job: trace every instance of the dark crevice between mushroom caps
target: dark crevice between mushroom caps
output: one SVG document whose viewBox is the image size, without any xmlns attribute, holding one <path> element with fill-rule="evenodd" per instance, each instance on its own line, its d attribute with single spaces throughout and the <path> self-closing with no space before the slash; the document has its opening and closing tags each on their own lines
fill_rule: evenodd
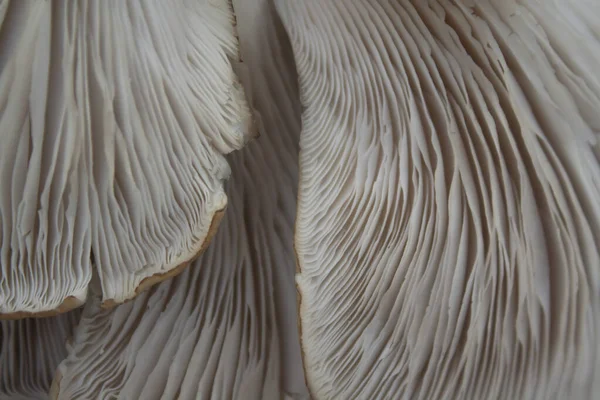
<svg viewBox="0 0 600 400">
<path fill-rule="evenodd" d="M 250 119 L 248 128 L 249 132 L 248 141 L 254 140 L 260 137 L 262 126 L 260 122 L 260 115 L 253 105 L 253 100 L 251 96 L 251 90 L 249 90 L 251 83 L 249 76 L 248 68 L 244 62 L 241 50 L 237 19 L 237 15 L 233 4 L 233 0 L 229 0 L 228 3 L 233 20 L 232 24 L 233 28 L 233 34 L 238 44 L 237 59 L 229 59 L 233 70 L 238 80 L 233 85 L 238 85 L 242 88 L 246 102 L 251 111 Z"/>
<path fill-rule="evenodd" d="M 311 400 L 314 396 L 308 382 L 307 373 L 307 367 L 305 349 L 303 337 L 302 320 L 301 316 L 302 308 L 302 292 L 299 285 L 296 280 L 295 284 L 296 292 L 296 300 L 297 324 L 300 346 L 300 350 L 302 361 L 302 368 L 304 376 L 304 382 Z M 295 271 L 297 275 L 302 275 L 302 268 L 299 260 L 295 238 L 293 244 L 293 249 L 295 264 Z M 292 47 L 289 43 L 289 35 L 285 31 L 286 41 L 286 46 Z M 306 108 L 303 103 L 301 103 L 300 111 L 303 115 Z M 302 171 L 298 170 L 298 182 L 302 181 L 301 180 Z M 296 203 L 299 203 L 300 192 L 298 191 L 296 198 Z M 294 69 L 296 68 L 294 64 Z"/>
<path fill-rule="evenodd" d="M 284 25 L 273 1 L 269 1 L 269 5 L 273 8 L 272 12 L 274 21 L 274 28 L 277 35 L 280 39 L 283 56 L 282 60 L 285 65 L 282 68 L 292 69 L 295 81 L 287 82 L 294 88 L 293 92 L 299 94 L 299 78 L 296 61 L 292 47 L 289 33 Z M 298 336 L 300 347 L 300 352 L 302 361 L 303 379 L 310 398 L 314 397 L 308 385 L 306 359 L 303 343 L 301 310 L 302 308 L 302 293 L 297 282 L 294 285 L 296 289 L 296 315 Z M 295 238 L 292 243 L 292 247 L 295 265 L 295 271 L 297 275 L 301 275 L 302 270 L 298 255 Z M 298 102 L 300 106 L 299 111 L 298 120 L 301 120 L 306 108 L 301 100 L 298 98 Z M 298 175 L 296 185 L 300 185 L 302 171 L 298 168 Z M 296 204 L 300 203 L 299 202 L 300 191 L 296 192 Z M 285 61 L 292 60 L 289 64 Z"/>
<path fill-rule="evenodd" d="M 296 314 L 298 335 L 300 347 L 300 352 L 302 360 L 302 368 L 304 376 L 304 383 L 308 391 L 310 398 L 314 397 L 308 383 L 307 374 L 306 357 L 303 342 L 303 336 L 301 312 L 302 308 L 302 293 L 299 285 L 295 281 L 296 295 Z M 282 48 L 286 54 L 285 60 L 290 59 L 294 62 L 288 67 L 293 69 L 296 82 L 291 82 L 291 84 L 298 85 L 298 75 L 295 58 L 291 43 L 289 34 L 284 26 L 278 13 L 274 11 L 275 19 L 275 28 L 282 39 Z M 301 275 L 302 271 L 301 263 L 299 261 L 294 232 L 294 239 L 292 245 L 295 264 L 295 271 L 297 275 Z M 299 100 L 300 106 L 300 120 L 306 108 L 301 100 Z M 297 186 L 301 180 L 302 170 L 298 169 Z M 299 204 L 300 190 L 296 195 L 296 204 Z"/>
<path fill-rule="evenodd" d="M 226 207 L 214 213 L 209 229 L 202 245 L 200 249 L 193 257 L 174 268 L 164 273 L 158 273 L 143 279 L 135 290 L 133 296 L 127 299 L 122 302 L 118 302 L 113 299 L 104 300 L 101 304 L 101 309 L 110 309 L 118 305 L 132 300 L 142 292 L 147 290 L 158 283 L 178 275 L 191 263 L 204 253 L 218 229 L 220 223 L 224 215 Z"/>
</svg>

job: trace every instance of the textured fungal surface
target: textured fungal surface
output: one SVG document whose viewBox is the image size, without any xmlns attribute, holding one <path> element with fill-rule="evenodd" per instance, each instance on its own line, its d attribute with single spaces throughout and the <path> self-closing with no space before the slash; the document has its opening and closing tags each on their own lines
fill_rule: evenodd
<svg viewBox="0 0 600 400">
<path fill-rule="evenodd" d="M 600 148 L 598 144 L 600 125 L 600 8 L 596 1 L 474 1 L 329 0 L 277 1 L 278 9 L 291 40 L 299 74 L 303 110 L 296 246 L 300 271 L 296 279 L 301 297 L 301 337 L 308 385 L 315 399 L 591 399 L 599 393 L 600 296 Z"/>
<path fill-rule="evenodd" d="M 233 173 L 228 188 L 229 205 L 217 234 L 205 253 L 178 277 L 160 284 L 135 299 L 112 310 L 102 310 L 97 302 L 86 305 L 69 357 L 60 365 L 54 384 L 56 399 L 196 399 L 235 400 L 305 399 L 307 394 L 302 372 L 295 309 L 293 223 L 295 216 L 297 173 L 297 145 L 300 126 L 300 112 L 291 52 L 284 41 L 285 35 L 267 2 L 242 0 L 235 6 L 244 62 L 248 66 L 241 75 L 258 112 L 261 137 L 230 158 Z"/>
<path fill-rule="evenodd" d="M 15 321 L 0 321 L 0 400 L 31 400 L 35 399 L 44 400 L 48 398 L 48 392 L 56 369 L 67 355 L 67 342 L 72 336 L 75 327 L 80 317 L 80 310 L 76 310 L 55 317 L 47 318 L 23 319 Z"/>
<path fill-rule="evenodd" d="M 233 66 L 239 59 L 232 7 L 228 0 L 204 1 L 60 0 L 55 1 L 5 0 L 0 2 L 0 311 L 4 318 L 60 312 L 84 303 L 94 268 L 98 270 L 104 305 L 111 305 L 132 298 L 137 292 L 173 274 L 200 252 L 219 213 L 227 204 L 222 182 L 231 172 L 223 155 L 241 147 L 249 139 L 250 113 Z"/>
</svg>

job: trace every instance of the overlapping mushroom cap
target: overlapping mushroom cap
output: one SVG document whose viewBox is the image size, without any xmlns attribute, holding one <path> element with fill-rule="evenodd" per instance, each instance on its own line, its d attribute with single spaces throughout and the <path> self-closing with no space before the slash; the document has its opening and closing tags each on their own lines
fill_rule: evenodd
<svg viewBox="0 0 600 400">
<path fill-rule="evenodd" d="M 242 146 L 249 139 L 250 114 L 232 64 L 238 63 L 237 41 L 231 5 L 228 0 L 205 2 L 186 0 L 169 1 L 73 0 L 57 1 L 7 0 L 0 2 L 0 312 L 4 318 L 50 314 L 76 307 L 85 301 L 92 278 L 96 274 L 105 306 L 123 302 L 154 283 L 176 273 L 203 249 L 227 201 L 222 182 L 231 173 L 223 155 Z"/>
<path fill-rule="evenodd" d="M 597 1 L 506 1 L 310 0 L 299 2 L 276 0 L 291 40 L 298 69 L 303 107 L 296 247 L 301 272 L 297 279 L 301 297 L 302 346 L 308 383 L 315 399 L 589 399 L 600 392 L 600 292 L 600 147 L 599 12 Z"/>
<path fill-rule="evenodd" d="M 220 228 L 204 255 L 179 276 L 140 295 L 133 301 L 111 310 L 102 310 L 98 301 L 86 305 L 81 323 L 76 332 L 69 357 L 60 365 L 53 390 L 58 399 L 122 398 L 127 399 L 230 399 L 261 400 L 306 399 L 295 313 L 293 234 L 297 172 L 297 148 L 300 114 L 293 60 L 285 42 L 285 33 L 276 20 L 273 9 L 263 0 L 241 0 L 235 3 L 244 62 L 247 67 L 244 83 L 261 118 L 261 137 L 230 157 L 233 174 L 227 190 L 230 203 Z"/>
</svg>

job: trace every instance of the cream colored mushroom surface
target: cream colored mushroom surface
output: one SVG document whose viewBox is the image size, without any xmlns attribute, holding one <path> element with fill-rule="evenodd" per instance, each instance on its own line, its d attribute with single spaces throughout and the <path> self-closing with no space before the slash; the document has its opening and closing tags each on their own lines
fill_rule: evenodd
<svg viewBox="0 0 600 400">
<path fill-rule="evenodd" d="M 246 70 L 240 75 L 257 111 L 261 137 L 230 158 L 233 174 L 227 190 L 230 203 L 217 234 L 204 254 L 179 276 L 158 285 L 135 299 L 112 310 L 102 310 L 98 301 L 87 304 L 68 357 L 59 367 L 53 391 L 57 399 L 228 399 L 259 400 L 308 399 L 304 382 L 298 338 L 294 281 L 293 225 L 295 214 L 297 175 L 297 146 L 300 127 L 300 112 L 293 61 L 284 31 L 277 22 L 273 9 L 263 0 L 241 0 L 234 3 Z"/>
<path fill-rule="evenodd" d="M 201 1 L 68 0 L 64 1 L 1 0 L 0 11 L 0 318 L 11 318 L 58 313 L 79 306 L 85 301 L 93 274 L 97 274 L 104 307 L 120 303 L 157 282 L 175 274 L 204 248 L 228 202 L 222 184 L 231 172 L 223 155 L 243 146 L 250 137 L 251 114 L 233 68 L 239 59 L 234 17 L 229 0 Z"/>
<path fill-rule="evenodd" d="M 71 338 L 75 327 L 80 317 L 80 309 L 51 318 L 34 318 L 11 321 L 0 321 L 0 400 L 31 400 L 35 399 L 44 400 L 48 398 L 48 392 L 56 369 L 67 355 L 67 343 Z"/>
<path fill-rule="evenodd" d="M 303 110 L 296 245 L 299 267 L 301 338 L 308 384 L 314 399 L 596 399 L 600 391 L 600 145 L 600 3 L 589 0 L 483 0 L 477 1 L 337 0 L 275 1 L 289 34 L 299 74 Z"/>
</svg>

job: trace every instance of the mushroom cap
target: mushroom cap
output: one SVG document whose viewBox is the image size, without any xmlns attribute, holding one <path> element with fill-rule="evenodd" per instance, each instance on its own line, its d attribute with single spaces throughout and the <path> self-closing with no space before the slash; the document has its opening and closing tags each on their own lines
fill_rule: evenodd
<svg viewBox="0 0 600 400">
<path fill-rule="evenodd" d="M 18 400 L 47 399 L 50 386 L 57 367 L 67 355 L 67 341 L 72 335 L 80 316 L 79 309 L 56 317 L 23 319 L 15 321 L 0 321 L 0 400 Z"/>
<path fill-rule="evenodd" d="M 581 1 L 493 1 L 276 0 L 294 51 L 303 105 L 296 245 L 299 267 L 297 283 L 302 300 L 300 310 L 302 347 L 308 384 L 314 399 L 590 399 L 600 392 L 600 171 L 598 137 L 600 130 L 600 52 L 598 3 Z"/>
<path fill-rule="evenodd" d="M 243 146 L 252 136 L 250 112 L 233 66 L 240 62 L 231 1 L 198 2 L 186 0 L 148 2 L 111 0 L 55 1 L 5 0 L 0 5 L 0 194 L 0 317 L 9 318 L 57 313 L 83 304 L 91 284 L 101 292 L 104 306 L 118 304 L 135 296 L 138 292 L 176 273 L 199 254 L 206 245 L 228 200 L 222 185 L 231 172 L 223 155 Z"/>
<path fill-rule="evenodd" d="M 74 399 L 119 397 L 130 399 L 242 399 L 246 400 L 281 399 L 307 399 L 307 394 L 302 373 L 295 309 L 294 286 L 293 228 L 297 177 L 297 154 L 300 114 L 293 64 L 284 32 L 275 19 L 274 12 L 264 0 L 240 0 L 235 7 L 243 57 L 246 68 L 243 82 L 260 117 L 261 137 L 229 158 L 233 172 L 227 191 L 230 203 L 217 234 L 204 254 L 179 276 L 156 286 L 133 301 L 111 310 L 103 310 L 97 301 L 86 305 L 70 354 L 59 368 L 55 382 L 56 399 Z"/>
</svg>

